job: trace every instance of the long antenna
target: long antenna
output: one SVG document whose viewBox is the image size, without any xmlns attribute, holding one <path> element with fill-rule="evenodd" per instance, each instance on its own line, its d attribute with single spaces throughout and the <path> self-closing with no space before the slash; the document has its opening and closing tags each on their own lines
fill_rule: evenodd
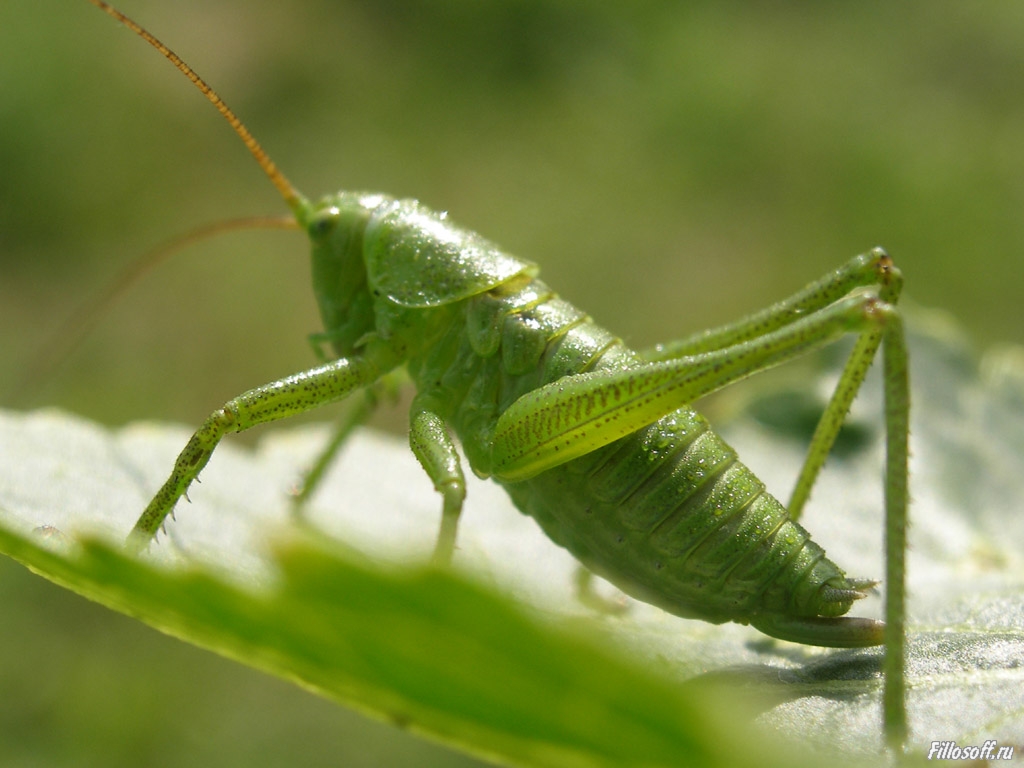
<svg viewBox="0 0 1024 768">
<path fill-rule="evenodd" d="M 191 81 L 208 99 L 228 122 L 256 160 L 292 210 L 297 214 L 305 207 L 305 200 L 278 168 L 251 133 L 224 101 L 198 74 L 175 53 L 157 38 L 129 17 L 111 6 L 102 0 L 88 0 L 94 5 L 123 24 L 155 48 Z"/>
</svg>

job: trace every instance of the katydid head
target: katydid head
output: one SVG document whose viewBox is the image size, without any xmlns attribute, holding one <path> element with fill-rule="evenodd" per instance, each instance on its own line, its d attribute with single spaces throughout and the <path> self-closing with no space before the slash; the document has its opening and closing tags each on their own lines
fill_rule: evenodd
<svg viewBox="0 0 1024 768">
<path fill-rule="evenodd" d="M 481 236 L 452 224 L 446 214 L 435 213 L 414 200 L 401 200 L 374 193 L 341 192 L 301 209 L 297 217 L 311 239 L 313 284 L 325 329 L 325 336 L 340 357 L 350 355 L 375 332 L 388 336 L 398 332 L 399 317 L 411 311 L 421 317 L 419 329 L 424 332 L 424 313 L 450 307 L 492 289 L 518 275 L 535 275 L 536 265 L 505 253 Z"/>
<path fill-rule="evenodd" d="M 326 338 L 339 356 L 349 355 L 374 327 L 373 296 L 368 286 L 364 254 L 364 237 L 370 218 L 385 199 L 379 195 L 340 192 L 307 207 L 299 217 L 311 241 L 312 275 L 314 291 L 320 311 Z"/>
</svg>

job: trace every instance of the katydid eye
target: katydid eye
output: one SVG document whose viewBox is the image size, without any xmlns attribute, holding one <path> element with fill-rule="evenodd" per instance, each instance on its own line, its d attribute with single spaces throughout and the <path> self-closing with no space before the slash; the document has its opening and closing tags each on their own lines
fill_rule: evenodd
<svg viewBox="0 0 1024 768">
<path fill-rule="evenodd" d="M 338 218 L 339 210 L 335 207 L 331 207 L 317 214 L 311 221 L 308 228 L 311 237 L 316 238 L 322 238 L 329 234 L 335 228 Z"/>
</svg>

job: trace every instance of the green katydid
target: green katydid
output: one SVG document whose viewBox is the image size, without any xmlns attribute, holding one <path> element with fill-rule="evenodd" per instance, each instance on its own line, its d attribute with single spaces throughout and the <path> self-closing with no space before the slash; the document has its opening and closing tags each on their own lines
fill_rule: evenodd
<svg viewBox="0 0 1024 768">
<path fill-rule="evenodd" d="M 335 360 L 251 390 L 215 409 L 181 452 L 169 478 L 138 519 L 129 542 L 140 550 L 153 539 L 225 434 L 311 410 L 373 387 L 392 371 L 405 367 L 417 388 L 410 415 L 410 446 L 444 500 L 435 557 L 444 563 L 452 558 L 465 491 L 462 463 L 451 434 L 457 435 L 472 471 L 502 484 L 520 510 L 533 517 L 549 537 L 625 592 L 681 616 L 749 624 L 774 637 L 841 648 L 885 644 L 885 720 L 888 742 L 897 749 L 905 739 L 904 670 L 904 560 L 907 500 L 908 372 L 902 320 L 896 307 L 903 278 L 881 248 L 864 253 L 789 298 L 736 323 L 636 353 L 538 280 L 538 269 L 415 202 L 373 193 L 341 192 L 311 203 L 299 194 L 219 96 L 164 44 L 101 0 L 89 0 L 151 43 L 196 85 L 226 118 L 286 201 L 312 242 L 313 286 Z M 886 438 L 886 622 L 843 616 L 873 581 L 846 577 L 796 521 L 878 348 L 883 354 Z M 721 387 L 853 334 L 860 336 L 819 425 L 788 508 L 773 498 L 689 403 Z"/>
</svg>

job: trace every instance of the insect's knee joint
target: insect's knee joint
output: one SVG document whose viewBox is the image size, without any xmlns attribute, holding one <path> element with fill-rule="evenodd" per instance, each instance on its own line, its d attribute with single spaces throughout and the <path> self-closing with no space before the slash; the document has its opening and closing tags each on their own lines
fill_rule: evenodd
<svg viewBox="0 0 1024 768">
<path fill-rule="evenodd" d="M 881 298 L 877 293 L 872 292 L 864 297 L 862 309 L 863 317 L 873 325 L 882 326 L 886 325 L 898 312 L 895 306 Z"/>
<path fill-rule="evenodd" d="M 893 262 L 891 258 L 883 247 L 877 246 L 870 250 L 870 254 L 878 268 L 881 269 L 887 268 L 893 266 Z"/>
<path fill-rule="evenodd" d="M 239 414 L 237 408 L 230 403 L 225 405 L 213 413 L 207 422 L 207 426 L 213 427 L 216 431 L 220 432 L 239 431 L 240 427 L 239 420 Z"/>
<path fill-rule="evenodd" d="M 466 492 L 465 483 L 457 479 L 452 479 L 442 483 L 437 486 L 436 490 L 441 493 L 444 500 L 444 510 L 446 514 L 452 514 L 457 515 L 460 511 L 466 496 Z"/>
<path fill-rule="evenodd" d="M 897 293 L 902 286 L 903 280 L 902 272 L 896 266 L 893 260 L 884 249 L 877 247 L 870 252 L 873 260 L 873 267 L 878 280 L 878 284 L 890 292 L 895 289 Z"/>
</svg>

